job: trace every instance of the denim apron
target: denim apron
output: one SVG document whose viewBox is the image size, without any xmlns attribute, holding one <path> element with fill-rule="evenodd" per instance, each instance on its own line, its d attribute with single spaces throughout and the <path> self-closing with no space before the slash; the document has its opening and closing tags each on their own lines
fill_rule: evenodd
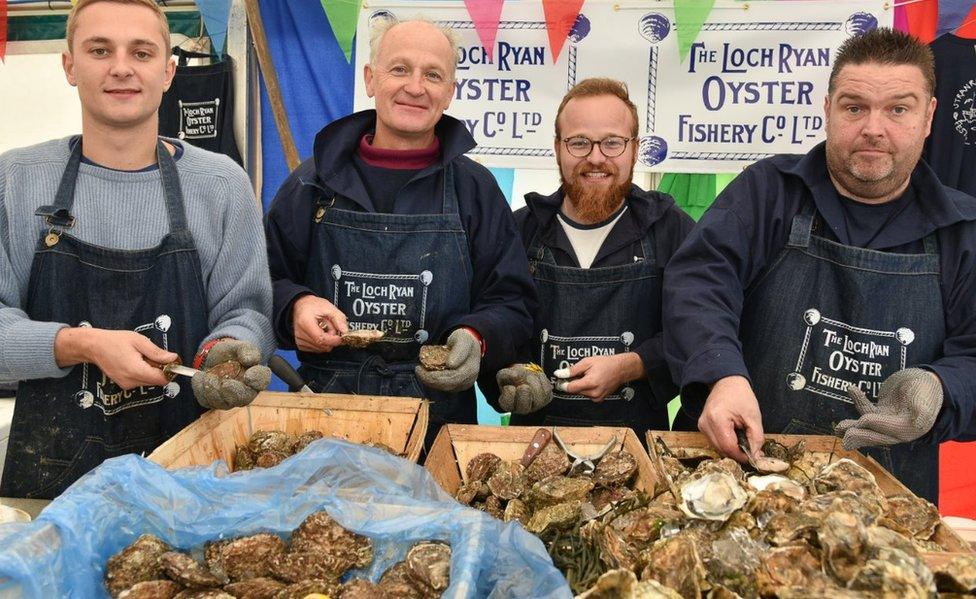
<svg viewBox="0 0 976 599">
<path fill-rule="evenodd" d="M 469 312 L 472 268 L 466 233 L 460 219 L 451 163 L 444 166 L 442 212 L 438 214 L 406 215 L 365 212 L 351 200 L 327 191 L 317 203 L 306 284 L 319 296 L 329 300 L 346 315 L 350 330 L 373 329 L 385 332 L 383 340 L 362 350 L 341 346 L 322 354 L 298 352 L 303 377 L 316 392 L 411 397 L 425 397 L 431 400 L 431 415 L 427 438 L 427 448 L 442 423 L 476 423 L 476 406 L 473 388 L 459 393 L 444 393 L 421 386 L 414 373 L 421 344 L 438 343 L 450 324 Z"/>
<path fill-rule="evenodd" d="M 175 162 L 160 140 L 156 145 L 170 231 L 154 249 L 120 250 L 91 245 L 67 234 L 75 219 L 70 215 L 82 152 L 80 140 L 75 143 L 52 206 L 43 206 L 35 212 L 47 222 L 37 244 L 31 271 L 25 311 L 31 319 L 114 330 L 132 330 L 142 333 L 158 346 L 179 354 L 184 363 L 190 363 L 207 331 L 207 312 L 199 259 L 186 220 L 181 189 Z M 140 387 L 125 392 L 93 364 L 78 364 L 63 378 L 21 381 L 18 388 L 0 496 L 39 498 L 54 498 L 80 477 L 109 458 L 129 453 L 150 452 L 199 416 L 203 410 L 195 400 L 188 379 L 177 379 L 163 387 Z"/>
<path fill-rule="evenodd" d="M 536 319 L 536 359 L 553 382 L 555 369 L 567 368 L 589 356 L 612 355 L 630 351 L 661 330 L 662 272 L 656 261 L 653 230 L 640 241 L 644 258 L 625 265 L 587 269 L 557 265 L 551 250 L 543 245 L 537 233 L 527 249 L 530 266 L 539 297 L 540 315 Z M 619 426 L 632 428 L 642 440 L 648 429 L 668 429 L 666 402 L 655 399 L 646 377 L 626 384 L 598 403 L 582 395 L 553 390 L 553 401 L 537 413 L 512 416 L 512 424 L 578 426 Z"/>
<path fill-rule="evenodd" d="M 789 242 L 764 275 L 747 291 L 740 329 L 744 356 L 762 412 L 764 431 L 774 433 L 833 435 L 833 426 L 841 420 L 860 416 L 845 391 L 849 384 L 859 385 L 870 399 L 875 401 L 882 382 L 895 371 L 920 364 L 927 364 L 941 356 L 945 332 L 943 305 L 940 284 L 940 261 L 934 233 L 924 238 L 924 254 L 896 254 L 843 245 L 813 234 L 821 222 L 811 200 L 792 220 Z M 914 442 L 859 450 L 873 458 L 919 496 L 936 503 L 938 496 L 938 445 Z"/>
</svg>

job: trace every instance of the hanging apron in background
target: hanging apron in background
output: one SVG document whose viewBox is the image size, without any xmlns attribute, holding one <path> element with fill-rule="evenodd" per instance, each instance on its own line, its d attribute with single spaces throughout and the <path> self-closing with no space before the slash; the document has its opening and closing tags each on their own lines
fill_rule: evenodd
<svg viewBox="0 0 976 599">
<path fill-rule="evenodd" d="M 530 266 L 539 297 L 540 317 L 536 319 L 539 328 L 534 335 L 537 350 L 534 357 L 554 383 L 553 371 L 571 366 L 589 356 L 614 355 L 632 350 L 661 330 L 662 271 L 656 260 L 653 231 L 649 231 L 641 243 L 643 258 L 630 264 L 600 268 L 584 268 L 558 266 L 550 249 L 542 245 L 536 233 L 528 250 Z M 667 400 L 654 397 L 646 377 L 626 384 L 598 403 L 582 395 L 553 391 L 553 402 L 538 412 L 525 415 L 512 415 L 512 425 L 616 426 L 633 428 L 643 443 L 646 430 L 668 429 Z"/>
<path fill-rule="evenodd" d="M 924 254 L 895 254 L 844 245 L 812 234 L 818 215 L 811 201 L 793 218 L 789 242 L 768 270 L 746 293 L 740 329 L 745 360 L 760 407 L 765 433 L 832 435 L 835 423 L 860 416 L 845 392 L 848 384 L 858 384 L 873 402 L 884 380 L 899 369 L 930 363 L 940 357 L 945 336 L 944 314 L 939 275 L 940 262 L 934 233 L 924 238 Z M 918 442 L 859 449 L 876 460 L 916 494 L 932 502 L 938 502 L 939 445 Z"/>
<path fill-rule="evenodd" d="M 180 139 L 197 147 L 227 155 L 243 167 L 243 163 L 234 135 L 234 104 L 233 65 L 229 55 L 223 55 L 222 61 L 206 65 L 187 65 L 187 58 L 213 58 L 206 54 L 189 52 L 177 47 L 173 52 L 179 59 L 171 87 L 164 93 L 159 110 L 159 135 Z"/>
<path fill-rule="evenodd" d="M 316 392 L 430 398 L 431 416 L 425 445 L 428 449 L 442 423 L 477 423 L 475 392 L 472 388 L 459 393 L 445 393 L 421 386 L 414 373 L 421 344 L 440 343 L 447 326 L 470 311 L 470 290 L 473 275 L 468 240 L 459 216 L 452 164 L 446 164 L 442 178 L 444 186 L 441 215 L 404 215 L 364 212 L 353 208 L 353 201 L 337 196 L 322 198 L 313 217 L 315 221 L 306 283 L 317 295 L 332 302 L 346 315 L 350 330 L 377 329 L 385 332 L 384 340 L 365 349 L 339 347 L 325 354 L 298 352 L 303 377 Z"/>
<path fill-rule="evenodd" d="M 134 330 L 146 336 L 158 346 L 178 354 L 184 363 L 190 363 L 208 331 L 207 310 L 199 258 L 188 226 L 175 162 L 161 141 L 156 145 L 170 231 L 156 247 L 143 250 L 121 250 L 91 245 L 67 234 L 75 219 L 71 216 L 75 185 L 82 154 L 80 140 L 76 140 L 53 206 L 40 207 L 36 213 L 47 222 L 39 238 L 32 265 L 25 311 L 32 320 L 115 330 Z M 19 384 L 0 491 L 0 497 L 53 498 L 65 490 L 70 484 L 108 458 L 130 453 L 149 453 L 204 412 L 193 396 L 188 380 L 175 380 L 164 387 L 142 387 L 125 391 L 92 364 L 78 364 L 63 378 L 23 381 Z M 109 213 L 98 218 L 113 218 Z"/>
</svg>

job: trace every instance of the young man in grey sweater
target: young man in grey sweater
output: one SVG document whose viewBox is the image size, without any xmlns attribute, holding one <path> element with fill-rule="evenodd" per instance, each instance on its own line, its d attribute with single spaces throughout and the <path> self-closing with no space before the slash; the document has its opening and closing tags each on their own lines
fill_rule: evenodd
<svg viewBox="0 0 976 599">
<path fill-rule="evenodd" d="M 271 289 L 259 210 L 245 173 L 228 158 L 176 141 L 158 138 L 158 105 L 174 74 L 166 20 L 153 0 L 80 0 L 69 17 L 64 68 L 68 82 L 78 88 L 82 106 L 82 134 L 0 154 L 0 380 L 20 380 L 0 496 L 52 498 L 104 459 L 129 452 L 148 452 L 198 417 L 205 408 L 228 408 L 249 403 L 269 383 L 270 373 L 261 363 L 273 349 Z M 191 379 L 168 380 L 157 365 L 179 360 L 205 370 Z M 229 362 L 230 376 L 205 371 Z"/>
</svg>

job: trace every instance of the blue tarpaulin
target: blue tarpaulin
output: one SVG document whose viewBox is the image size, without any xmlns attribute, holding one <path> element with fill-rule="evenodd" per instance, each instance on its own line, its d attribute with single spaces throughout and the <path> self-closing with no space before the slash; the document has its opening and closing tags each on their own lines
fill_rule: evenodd
<svg viewBox="0 0 976 599">
<path fill-rule="evenodd" d="M 93 598 L 108 596 L 102 584 L 106 560 L 146 532 L 155 535 L 180 550 L 199 549 L 206 541 L 270 531 L 286 538 L 310 513 L 324 509 L 342 526 L 372 538 L 375 562 L 361 574 L 376 582 L 385 570 L 404 557 L 412 543 L 428 540 L 448 541 L 452 548 L 451 583 L 444 598 L 513 597 L 567 598 L 572 596 L 562 575 L 555 569 L 541 541 L 515 523 L 505 523 L 453 501 L 423 468 L 377 449 L 323 438 L 275 468 L 230 474 L 222 461 L 211 466 L 170 471 L 134 454 L 108 460 L 69 488 L 32 523 L 0 525 L 0 596 Z"/>
</svg>

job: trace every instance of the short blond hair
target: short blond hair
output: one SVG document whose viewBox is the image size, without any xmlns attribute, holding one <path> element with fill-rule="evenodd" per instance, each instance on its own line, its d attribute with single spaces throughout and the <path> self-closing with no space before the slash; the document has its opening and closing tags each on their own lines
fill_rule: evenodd
<svg viewBox="0 0 976 599">
<path fill-rule="evenodd" d="M 85 8 L 97 3 L 108 2 L 117 4 L 136 5 L 143 6 L 153 11 L 157 16 L 161 25 L 161 29 L 165 42 L 166 49 L 168 49 L 170 44 L 170 31 L 168 22 L 166 16 L 157 4 L 155 0 L 78 0 L 69 13 L 66 26 L 66 38 L 69 54 L 73 49 L 73 40 L 75 31 L 77 27 L 77 15 Z"/>
<path fill-rule="evenodd" d="M 458 41 L 454 32 L 450 29 L 442 26 L 424 17 L 418 17 L 407 20 L 401 21 L 389 14 L 372 19 L 370 26 L 370 36 L 369 45 L 370 49 L 369 64 L 375 65 L 382 39 L 395 25 L 417 22 L 427 23 L 442 33 L 449 43 L 453 59 L 451 64 L 452 74 L 456 71 L 458 59 Z"/>
</svg>

